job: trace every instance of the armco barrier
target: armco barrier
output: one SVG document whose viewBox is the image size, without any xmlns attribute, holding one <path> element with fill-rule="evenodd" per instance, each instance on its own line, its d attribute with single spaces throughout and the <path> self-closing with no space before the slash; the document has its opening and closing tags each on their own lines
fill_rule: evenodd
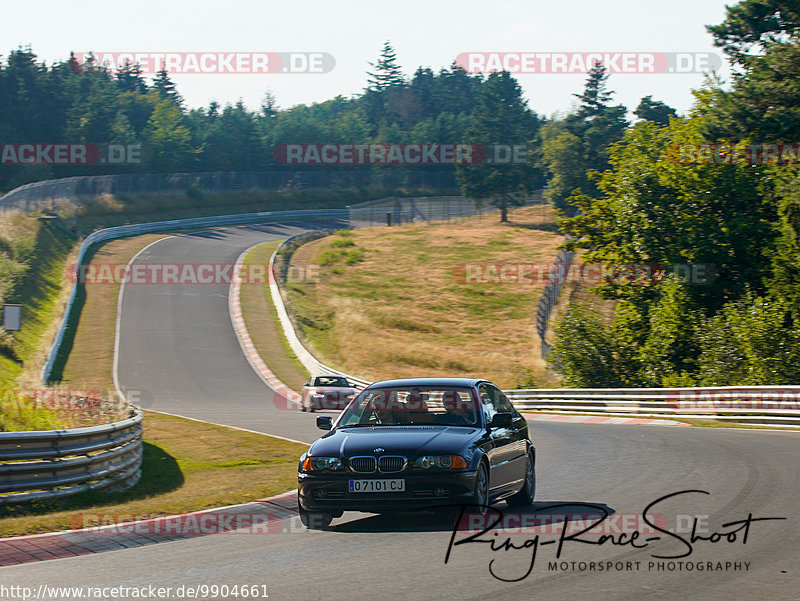
<svg viewBox="0 0 800 601">
<path fill-rule="evenodd" d="M 573 251 L 567 251 L 559 249 L 552 269 L 537 305 L 536 324 L 536 330 L 540 340 L 542 359 L 550 358 L 551 350 L 551 345 L 546 342 L 546 335 L 549 318 L 557 303 L 575 254 Z"/>
<path fill-rule="evenodd" d="M 110 240 L 142 234 L 209 227 L 243 225 L 256 223 L 281 222 L 315 219 L 348 219 L 348 209 L 323 209 L 319 210 L 291 211 L 280 211 L 184 219 L 114 227 L 96 231 L 86 237 L 80 247 L 75 264 L 75 281 L 77 282 L 77 271 L 85 258 L 90 247 L 94 244 Z M 77 283 L 72 289 L 62 320 L 40 374 L 43 383 L 48 383 L 69 322 L 77 292 Z"/>
<path fill-rule="evenodd" d="M 588 389 L 525 389 L 504 391 L 512 402 L 519 410 L 555 412 L 576 412 L 607 415 L 621 415 L 644 417 L 658 416 L 665 417 L 726 420 L 757 424 L 767 424 L 791 427 L 800 427 L 800 386 L 731 386 L 723 387 Z"/>
<path fill-rule="evenodd" d="M 365 225 L 359 208 L 347 208 L 343 209 L 325 209 L 266 212 L 174 220 L 114 227 L 96 231 L 85 238 L 79 250 L 74 269 L 76 274 L 90 247 L 97 243 L 130 236 L 169 231 L 275 222 L 310 220 L 341 220 L 351 226 Z M 70 318 L 78 286 L 73 286 L 61 323 L 40 374 L 41 380 L 45 383 L 50 381 L 52 371 L 64 338 Z M 455 205 L 445 213 L 428 208 L 432 220 L 475 215 L 485 209 L 475 209 L 473 204 L 466 201 L 458 203 L 459 211 Z M 449 206 L 453 197 L 441 197 Z"/>
<path fill-rule="evenodd" d="M 139 479 L 142 456 L 142 412 L 131 408 L 132 416 L 126 420 L 98 426 L 63 430 L 19 432 L 0 432 L 0 505 L 58 498 L 107 487 L 132 485 Z"/>
<path fill-rule="evenodd" d="M 305 347 L 300 340 L 289 316 L 281 294 L 278 282 L 278 278 L 272 277 L 269 281 L 271 296 L 283 330 L 291 349 L 302 364 L 311 373 L 331 373 L 345 376 L 352 385 L 359 389 L 366 387 L 370 382 L 333 369 L 317 360 Z M 276 249 L 270 258 L 269 273 L 275 273 L 274 266 L 276 258 L 280 250 L 304 234 L 300 234 L 283 241 Z"/>
<path fill-rule="evenodd" d="M 559 389 L 516 389 L 503 391 L 518 410 L 558 413 L 580 413 L 613 416 L 644 417 L 665 417 L 728 420 L 756 424 L 767 424 L 785 427 L 800 427 L 800 386 L 735 386 L 729 387 L 682 388 Z M 367 386 L 370 382 L 327 366 L 314 357 L 300 341 L 282 298 L 278 278 L 270 278 L 271 296 L 285 335 L 293 351 L 306 369 L 313 373 L 334 373 L 344 376 L 359 389 Z M 270 264 L 270 272 L 275 273 L 273 269 L 274 261 L 281 247 L 292 242 L 290 237 L 273 253 Z"/>
<path fill-rule="evenodd" d="M 213 192 L 260 190 L 351 189 L 419 189 L 457 190 L 458 186 L 452 169 L 375 170 L 362 171 L 342 170 L 337 172 L 316 170 L 300 172 L 292 169 L 255 172 L 139 173 L 77 176 L 33 182 L 18 187 L 0 196 L 0 211 L 15 209 L 27 212 L 67 205 L 80 206 L 88 199 L 104 194 L 138 194 L 183 193 L 189 188 Z"/>
</svg>

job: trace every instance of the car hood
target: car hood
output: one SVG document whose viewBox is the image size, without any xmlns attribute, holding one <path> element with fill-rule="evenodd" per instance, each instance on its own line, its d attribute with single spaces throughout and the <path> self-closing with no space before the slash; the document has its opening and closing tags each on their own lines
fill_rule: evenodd
<svg viewBox="0 0 800 601">
<path fill-rule="evenodd" d="M 384 449 L 381 455 L 401 454 L 408 457 L 429 454 L 440 454 L 457 453 L 469 446 L 481 434 L 478 428 L 439 426 L 377 426 L 365 428 L 349 428 L 337 429 L 314 442 L 309 450 L 309 454 L 317 456 L 332 456 L 347 457 L 359 455 L 376 455 L 374 450 L 378 448 Z"/>
<path fill-rule="evenodd" d="M 344 387 L 320 386 L 306 386 L 305 388 L 313 392 L 322 393 L 335 392 L 349 394 L 354 394 L 358 392 L 353 388 Z"/>
</svg>

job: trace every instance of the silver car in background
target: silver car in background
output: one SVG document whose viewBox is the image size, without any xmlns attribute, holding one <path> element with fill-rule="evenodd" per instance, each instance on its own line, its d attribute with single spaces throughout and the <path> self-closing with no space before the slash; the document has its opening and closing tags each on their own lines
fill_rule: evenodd
<svg viewBox="0 0 800 601">
<path fill-rule="evenodd" d="M 301 411 L 306 411 L 343 409 L 356 396 L 357 390 L 351 386 L 345 377 L 337 374 L 312 374 L 302 389 Z"/>
</svg>

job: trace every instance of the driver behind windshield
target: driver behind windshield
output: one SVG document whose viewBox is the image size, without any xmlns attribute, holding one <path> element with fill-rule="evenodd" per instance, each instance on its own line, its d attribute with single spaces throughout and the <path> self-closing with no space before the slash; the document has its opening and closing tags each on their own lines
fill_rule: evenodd
<svg viewBox="0 0 800 601">
<path fill-rule="evenodd" d="M 339 426 L 352 426 L 356 425 L 369 426 L 437 425 L 474 427 L 477 423 L 475 407 L 468 390 L 461 391 L 453 389 L 421 391 L 418 387 L 408 390 L 388 389 L 374 390 L 360 397 L 341 417 Z"/>
</svg>

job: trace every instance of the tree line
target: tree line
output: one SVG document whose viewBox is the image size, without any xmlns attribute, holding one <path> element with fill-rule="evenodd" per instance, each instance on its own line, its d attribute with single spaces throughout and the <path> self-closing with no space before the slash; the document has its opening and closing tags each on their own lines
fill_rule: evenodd
<svg viewBox="0 0 800 601">
<path fill-rule="evenodd" d="M 509 73 L 471 74 L 455 64 L 437 71 L 422 66 L 406 77 L 389 42 L 385 44 L 361 94 L 283 109 L 269 92 L 258 110 L 250 110 L 241 103 L 188 108 L 164 69 L 148 82 L 135 64 L 110 72 L 87 57 L 81 65 L 73 58 L 47 67 L 28 49 L 14 50 L 0 69 L 0 142 L 40 141 L 141 143 L 147 150 L 140 165 L 76 167 L 0 165 L 0 189 L 50 177 L 103 172 L 250 171 L 298 167 L 276 164 L 271 149 L 285 143 L 466 143 L 525 147 L 525 160 L 508 164 L 459 164 L 451 166 L 464 195 L 496 205 L 504 218 L 531 190 L 546 186 L 545 197 L 562 215 L 560 228 L 572 237 L 567 246 L 583 252 L 583 260 L 608 266 L 689 265 L 707 268 L 714 276 L 701 284 L 666 272 L 642 285 L 608 279 L 594 288 L 596 295 L 616 302 L 610 325 L 575 304 L 556 325 L 553 359 L 568 384 L 579 386 L 656 386 L 796 383 L 800 372 L 800 181 L 797 166 L 764 162 L 684 161 L 677 149 L 795 143 L 800 135 L 800 39 L 800 13 L 789 0 L 745 0 L 729 8 L 724 22 L 707 28 L 734 71 L 729 84 L 712 75 L 694 94 L 695 102 L 686 116 L 650 96 L 641 99 L 630 122 L 628 108 L 615 102 L 604 65 L 595 63 L 571 110 L 550 118 L 535 113 L 524 99 L 519 84 Z"/>
<path fill-rule="evenodd" d="M 607 147 L 606 156 L 611 168 L 588 171 L 587 182 L 575 173 L 579 185 L 563 184 L 572 191 L 565 199 L 562 229 L 573 237 L 570 247 L 584 252 L 584 261 L 613 265 L 696 265 L 714 275 L 703 282 L 665 272 L 645 285 L 610 279 L 595 288 L 599 296 L 617 301 L 610 326 L 576 304 L 557 325 L 554 359 L 570 384 L 584 387 L 796 384 L 800 378 L 800 175 L 797 152 L 800 135 L 800 37 L 800 11 L 795 3 L 781 0 L 747 0 L 728 8 L 724 23 L 706 27 L 728 59 L 734 74 L 729 86 L 712 76 L 695 94 L 695 102 L 688 115 L 663 122 L 642 122 L 624 130 L 619 141 Z M 553 137 L 562 152 L 579 156 L 586 138 L 568 131 Z M 563 181 L 553 177 L 560 192 Z M 701 151 L 681 154 L 685 148 Z"/>
<path fill-rule="evenodd" d="M 138 65 L 127 64 L 113 69 L 101 64 L 89 53 L 80 62 L 74 57 L 48 65 L 40 61 L 31 48 L 14 49 L 0 66 L 0 141 L 4 146 L 24 144 L 56 144 L 141 145 L 136 162 L 75 164 L 18 164 L 8 153 L 0 164 L 0 190 L 6 191 L 32 181 L 77 175 L 227 171 L 302 170 L 306 167 L 277 162 L 273 150 L 283 144 L 466 143 L 524 147 L 524 164 L 505 165 L 503 169 L 491 169 L 485 164 L 457 169 L 457 165 L 428 165 L 415 168 L 458 171 L 459 182 L 470 196 L 484 198 L 502 207 L 513 206 L 516 198 L 542 186 L 547 177 L 560 177 L 559 153 L 542 154 L 542 141 L 561 127 L 529 109 L 517 82 L 507 74 L 474 75 L 455 64 L 437 71 L 421 66 L 409 76 L 404 75 L 391 44 L 386 42 L 377 61 L 372 64 L 364 91 L 347 99 L 341 95 L 327 101 L 281 109 L 275 96 L 267 90 L 258 110 L 249 110 L 241 101 L 223 106 L 216 102 L 200 108 L 188 108 L 165 68 L 148 80 Z M 607 95 L 587 104 L 592 110 L 570 120 L 566 128 L 587 140 L 582 152 L 594 169 L 604 165 L 596 158 L 604 145 L 622 134 L 616 131 L 596 134 L 607 126 L 599 122 L 583 131 L 581 124 L 606 109 Z M 392 167 L 314 166 L 309 169 L 372 170 Z M 613 108 L 624 115 L 614 124 L 625 129 L 624 107 Z M 562 176 L 564 190 L 574 181 Z M 567 169 L 582 171 L 571 162 Z M 567 197 L 562 191 L 557 203 Z"/>
<path fill-rule="evenodd" d="M 7 159 L 0 164 L 0 189 L 6 191 L 24 183 L 57 177 L 133 172 L 152 173 L 218 171 L 257 171 L 292 168 L 276 162 L 272 149 L 284 143 L 347 143 L 351 144 L 405 142 L 444 143 L 461 142 L 484 82 L 482 77 L 470 75 L 454 65 L 436 72 L 428 68 L 418 68 L 409 79 L 403 76 L 388 42 L 363 92 L 350 98 L 339 96 L 323 102 L 280 109 L 274 95 L 267 90 L 260 108 L 250 111 L 241 101 L 223 106 L 216 102 L 200 108 L 188 108 L 167 71 L 163 69 L 152 79 L 146 78 L 138 65 L 127 64 L 115 70 L 98 64 L 91 53 L 79 63 L 72 54 L 68 60 L 49 65 L 40 62 L 30 47 L 13 50 L 0 66 L 0 143 L 5 144 L 139 144 L 142 148 L 140 163 L 75 165 L 43 164 L 15 164 Z"/>
</svg>

